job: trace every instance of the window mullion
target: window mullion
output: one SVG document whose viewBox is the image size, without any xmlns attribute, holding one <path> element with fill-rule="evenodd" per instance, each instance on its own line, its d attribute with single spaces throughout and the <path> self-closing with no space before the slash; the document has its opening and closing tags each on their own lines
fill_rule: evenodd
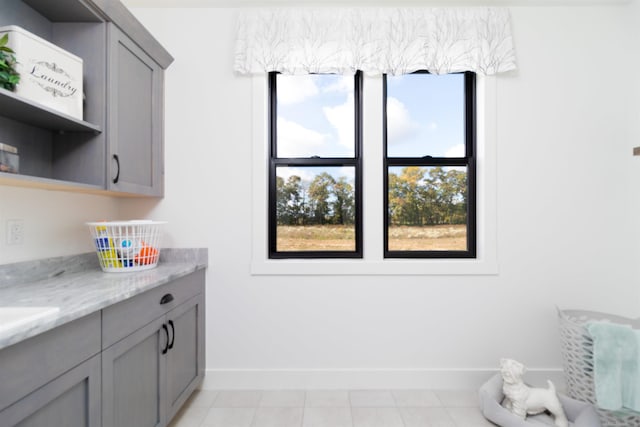
<svg viewBox="0 0 640 427">
<path fill-rule="evenodd" d="M 387 158 L 387 166 L 467 166 L 469 163 L 469 158 Z"/>
<path fill-rule="evenodd" d="M 384 202 L 383 179 L 383 137 L 382 90 L 383 80 L 381 76 L 370 77 L 366 75 L 363 80 L 365 99 L 363 105 L 363 184 L 363 192 L 365 196 L 363 202 L 364 215 L 363 220 L 364 252 L 366 260 L 373 262 L 383 261 L 384 241 L 384 217 L 382 207 Z"/>
<path fill-rule="evenodd" d="M 278 166 L 357 166 L 357 159 L 351 158 L 274 158 L 273 163 Z"/>
</svg>

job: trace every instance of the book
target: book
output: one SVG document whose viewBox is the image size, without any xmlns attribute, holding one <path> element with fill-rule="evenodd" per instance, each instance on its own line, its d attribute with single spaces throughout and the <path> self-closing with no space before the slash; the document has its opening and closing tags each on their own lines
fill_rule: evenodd
<svg viewBox="0 0 640 427">
<path fill-rule="evenodd" d="M 18 148 L 4 143 L 0 143 L 0 151 L 5 151 L 14 154 L 18 154 Z"/>
<path fill-rule="evenodd" d="M 18 149 L 15 147 L 4 143 L 0 143 L 0 172 L 11 173 L 19 173 L 19 162 Z"/>
</svg>

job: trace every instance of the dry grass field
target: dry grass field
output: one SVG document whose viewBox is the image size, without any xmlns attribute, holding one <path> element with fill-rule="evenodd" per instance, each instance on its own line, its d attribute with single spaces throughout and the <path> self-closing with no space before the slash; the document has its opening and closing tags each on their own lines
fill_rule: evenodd
<svg viewBox="0 0 640 427">
<path fill-rule="evenodd" d="M 466 225 L 462 224 L 458 225 L 449 225 L 427 226 L 422 227 L 416 226 L 395 226 L 390 228 L 389 233 L 389 250 L 395 251 L 444 250 L 466 250 L 467 246 Z"/>
<path fill-rule="evenodd" d="M 277 247 L 278 251 L 355 251 L 355 230 L 354 226 L 329 225 L 315 225 L 311 226 L 277 226 Z"/>
<path fill-rule="evenodd" d="M 355 230 L 353 226 L 328 225 L 322 226 L 317 225 L 313 226 L 277 226 L 277 245 L 278 251 L 355 251 Z M 391 227 L 389 231 L 389 250 L 466 250 L 466 225 L 442 225 L 424 227 L 410 226 L 403 226 Z"/>
</svg>

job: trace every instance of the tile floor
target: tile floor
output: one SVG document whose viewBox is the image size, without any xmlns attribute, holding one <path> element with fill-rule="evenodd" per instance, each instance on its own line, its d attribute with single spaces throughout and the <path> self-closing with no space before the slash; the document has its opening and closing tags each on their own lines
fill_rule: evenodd
<svg viewBox="0 0 640 427">
<path fill-rule="evenodd" d="M 204 390 L 195 392 L 169 427 L 495 427 L 492 423 L 485 420 L 478 408 L 476 391 L 389 390 L 365 390 L 337 391 L 333 390 L 283 391 L 211 391 Z"/>
</svg>

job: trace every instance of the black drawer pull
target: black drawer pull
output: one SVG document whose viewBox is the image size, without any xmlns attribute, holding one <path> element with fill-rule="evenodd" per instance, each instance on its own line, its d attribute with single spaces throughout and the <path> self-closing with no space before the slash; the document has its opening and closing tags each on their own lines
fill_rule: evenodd
<svg viewBox="0 0 640 427">
<path fill-rule="evenodd" d="M 166 343 L 164 348 L 162 351 L 162 355 L 163 355 L 167 353 L 169 349 L 169 333 L 168 328 L 166 324 L 162 324 L 162 327 L 165 332 L 166 338 Z"/>
<path fill-rule="evenodd" d="M 174 299 L 173 295 L 169 293 L 170 294 L 166 294 L 161 298 L 160 303 L 161 305 L 169 303 L 173 301 Z"/>
<path fill-rule="evenodd" d="M 174 322 L 171 320 L 169 320 L 168 323 L 171 327 L 172 332 L 172 336 L 171 341 L 168 345 L 168 349 L 172 349 L 174 345 L 175 339 L 175 331 Z"/>
</svg>

